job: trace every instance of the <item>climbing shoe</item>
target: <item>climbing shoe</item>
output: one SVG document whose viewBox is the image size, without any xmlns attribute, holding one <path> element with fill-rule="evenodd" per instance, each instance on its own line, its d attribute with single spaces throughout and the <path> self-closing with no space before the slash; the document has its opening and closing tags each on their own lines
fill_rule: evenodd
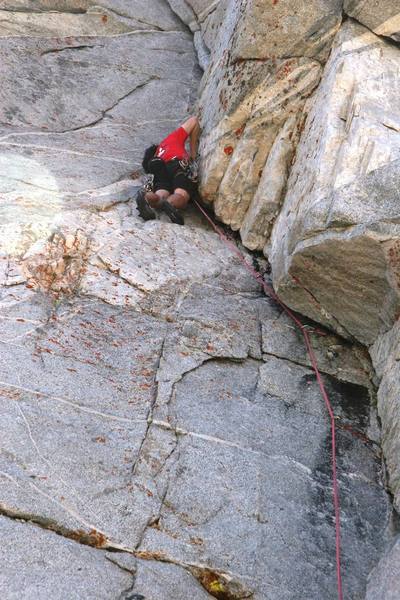
<svg viewBox="0 0 400 600">
<path fill-rule="evenodd" d="M 149 204 L 145 197 L 145 192 L 142 188 L 137 194 L 136 199 L 137 209 L 140 217 L 145 221 L 152 220 L 156 218 L 156 214 Z"/>
<path fill-rule="evenodd" d="M 166 200 L 164 200 L 160 208 L 168 216 L 172 223 L 178 224 L 180 225 L 184 225 L 184 220 L 182 215 L 179 209 L 176 208 Z"/>
</svg>

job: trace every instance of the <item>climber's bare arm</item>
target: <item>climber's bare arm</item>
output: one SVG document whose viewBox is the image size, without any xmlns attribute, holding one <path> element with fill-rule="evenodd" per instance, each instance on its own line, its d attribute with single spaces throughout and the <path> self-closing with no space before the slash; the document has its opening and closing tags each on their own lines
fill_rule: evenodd
<svg viewBox="0 0 400 600">
<path fill-rule="evenodd" d="M 190 147 L 190 155 L 192 159 L 195 159 L 197 154 L 200 133 L 200 129 L 199 122 L 197 117 L 193 116 L 183 123 L 182 126 L 186 131 L 189 135 Z"/>
</svg>

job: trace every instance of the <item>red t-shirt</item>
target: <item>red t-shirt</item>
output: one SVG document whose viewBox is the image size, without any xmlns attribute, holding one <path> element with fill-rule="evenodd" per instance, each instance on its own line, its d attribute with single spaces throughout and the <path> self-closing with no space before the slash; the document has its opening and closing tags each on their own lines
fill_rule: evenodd
<svg viewBox="0 0 400 600">
<path fill-rule="evenodd" d="M 175 158 L 182 159 L 188 159 L 189 156 L 185 148 L 185 142 L 189 135 L 183 127 L 179 127 L 164 139 L 159 145 L 156 151 L 155 156 L 162 159 L 165 163 Z"/>
</svg>

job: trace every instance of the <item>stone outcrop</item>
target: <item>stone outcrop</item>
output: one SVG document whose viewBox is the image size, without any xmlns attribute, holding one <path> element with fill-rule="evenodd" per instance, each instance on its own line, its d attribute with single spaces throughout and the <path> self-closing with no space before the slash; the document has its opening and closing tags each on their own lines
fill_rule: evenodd
<svg viewBox="0 0 400 600">
<path fill-rule="evenodd" d="M 273 143 L 261 175 L 258 187 L 252 199 L 248 210 L 244 217 L 240 230 L 241 240 L 246 247 L 252 250 L 261 250 L 265 247 L 265 243 L 269 238 L 276 218 L 280 211 L 291 163 L 298 141 L 303 117 L 298 118 L 294 115 L 289 117 L 277 135 Z"/>
<path fill-rule="evenodd" d="M 262 249 L 270 259 L 277 292 L 289 305 L 350 339 L 369 345 L 377 340 L 371 351 L 379 378 L 378 407 L 383 429 L 383 447 L 395 504 L 399 506 L 398 409 L 397 403 L 400 375 L 398 368 L 398 324 L 391 330 L 399 315 L 399 242 L 398 175 L 400 167 L 398 87 L 400 49 L 384 37 L 399 41 L 399 8 L 395 2 L 354 2 L 344 1 L 344 12 L 358 22 L 347 20 L 336 37 L 332 53 L 315 96 L 310 98 L 321 73 L 315 73 L 316 82 L 299 98 L 284 98 L 284 104 L 272 103 L 286 88 L 278 88 L 269 68 L 269 58 L 302 57 L 323 64 L 337 28 L 333 5 L 327 35 L 313 36 L 320 44 L 318 50 L 300 45 L 295 50 L 287 48 L 287 37 L 280 38 L 280 20 L 287 9 L 282 3 L 262 4 L 248 3 L 242 15 L 239 3 L 231 3 L 226 24 L 214 47 L 213 61 L 203 81 L 201 104 L 204 129 L 202 165 L 202 191 L 205 199 L 213 203 L 217 216 L 234 229 L 239 229 L 243 243 L 250 249 Z M 296 93 L 298 82 L 286 70 L 283 80 L 292 93 Z M 379 597 L 388 597 L 398 591 L 392 578 Z M 368 597 L 372 598 L 379 586 L 372 577 Z M 271 33 L 262 43 L 257 35 L 260 31 Z M 304 22 L 313 14 L 302 7 Z M 290 21 L 284 19 L 287 34 Z M 286 43 L 282 55 L 280 42 Z M 272 244 L 268 240 L 273 229 Z M 373 574 L 381 581 L 378 571 Z"/>
<path fill-rule="evenodd" d="M 398 258 L 400 240 L 398 190 L 397 184 L 400 155 L 400 116 L 396 99 L 400 59 L 400 49 L 388 44 L 359 25 L 347 21 L 338 35 L 322 81 L 312 103 L 287 186 L 285 202 L 274 229 L 270 256 L 277 293 L 291 306 L 346 336 L 370 345 L 379 334 L 389 329 L 397 318 L 400 308 Z"/>
<path fill-rule="evenodd" d="M 2 533 L 0 586 L 5 600 L 24 593 L 27 598 L 95 598 L 99 600 L 207 600 L 261 600 L 336 599 L 329 418 L 300 335 L 280 307 L 260 293 L 259 286 L 193 207 L 187 211 L 185 228 L 172 225 L 163 214 L 147 224 L 138 217 L 133 198 L 141 182 L 139 168 L 144 147 L 165 135 L 191 112 L 200 75 L 190 28 L 210 65 L 202 85 L 203 143 L 203 185 L 220 216 L 240 233 L 250 248 L 262 248 L 286 193 L 287 182 L 306 117 L 313 104 L 304 105 L 317 86 L 342 16 L 341 2 L 250 2 L 87 0 L 0 0 L 0 54 L 3 78 L 0 105 L 0 343 L 1 447 L 0 526 Z M 372 369 L 365 348 L 306 322 L 336 415 L 342 519 L 344 582 L 349 597 L 364 597 L 367 578 L 388 544 L 392 509 L 383 478 L 376 411 L 370 404 Z M 389 346 L 396 330 L 378 339 L 374 361 L 384 390 L 397 375 L 396 355 Z M 397 448 L 382 423 L 389 468 Z M 378 107 L 386 128 L 392 132 L 396 117 Z M 386 50 L 376 37 L 383 71 L 387 64 Z M 360 43 L 357 61 L 374 50 Z M 265 41 L 265 26 L 276 33 Z M 369 586 L 381 580 L 375 571 Z"/>
<path fill-rule="evenodd" d="M 400 8 L 396 0 L 344 0 L 344 9 L 348 15 L 352 17 L 370 29 L 375 33 L 379 35 L 391 37 L 398 42 L 400 41 Z"/>
<path fill-rule="evenodd" d="M 301 2 L 247 3 L 245 8 L 242 2 L 231 2 L 215 45 L 212 62 L 203 80 L 200 102 L 203 128 L 202 149 L 202 194 L 206 201 L 214 202 L 214 209 L 219 218 L 236 230 L 243 226 L 243 238 L 248 247 L 262 249 L 283 197 L 288 165 L 291 159 L 296 138 L 301 126 L 301 115 L 305 101 L 318 85 L 322 71 L 321 64 L 326 60 L 332 40 L 341 22 L 341 2 L 310 2 L 305 10 Z M 274 175 L 272 187 L 267 184 L 272 171 Z"/>
</svg>

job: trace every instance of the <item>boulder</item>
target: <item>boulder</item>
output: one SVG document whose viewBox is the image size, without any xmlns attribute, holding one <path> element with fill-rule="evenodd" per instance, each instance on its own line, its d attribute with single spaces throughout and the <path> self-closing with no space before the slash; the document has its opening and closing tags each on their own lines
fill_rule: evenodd
<svg viewBox="0 0 400 600">
<path fill-rule="evenodd" d="M 275 289 L 283 300 L 292 307 L 348 337 L 369 345 L 382 333 L 391 328 L 400 311 L 398 256 L 400 245 L 398 186 L 400 158 L 400 118 L 397 81 L 399 70 L 400 49 L 388 43 L 354 22 L 347 21 L 339 32 L 322 80 L 311 106 L 287 186 L 284 204 L 273 231 L 272 248 L 266 247 L 272 266 Z"/>
<path fill-rule="evenodd" d="M 357 20 L 378 35 L 388 36 L 396 41 L 400 41 L 400 8 L 397 0 L 344 0 L 344 9 L 347 14 Z"/>
</svg>

